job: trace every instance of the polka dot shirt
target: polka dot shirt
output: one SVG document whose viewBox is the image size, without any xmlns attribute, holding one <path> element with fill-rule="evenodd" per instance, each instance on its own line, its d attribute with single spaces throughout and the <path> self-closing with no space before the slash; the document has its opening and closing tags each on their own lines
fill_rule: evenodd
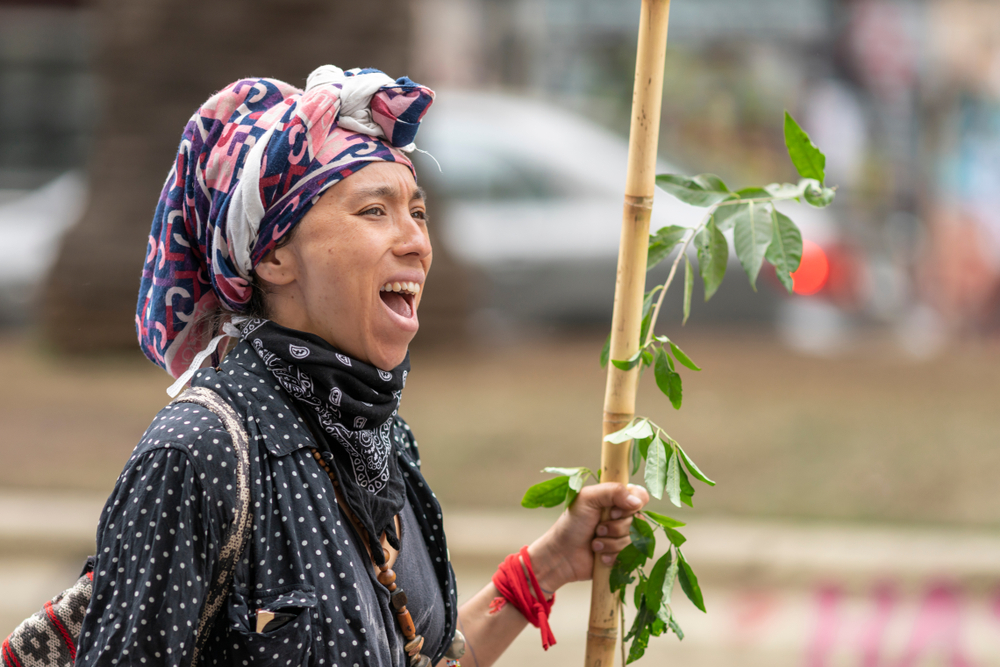
<svg viewBox="0 0 1000 667">
<path fill-rule="evenodd" d="M 215 390 L 244 418 L 250 446 L 251 533 L 225 605 L 210 627 L 199 665 L 362 667 L 405 667 L 408 662 L 386 588 L 377 582 L 370 557 L 338 504 L 331 481 L 311 455 L 315 441 L 287 396 L 248 345 L 240 343 L 218 368 L 200 371 L 193 384 Z M 236 457 L 230 437 L 215 414 L 199 405 L 181 403 L 165 407 L 151 423 L 121 475 L 100 519 L 93 597 L 80 634 L 77 666 L 113 665 L 190 666 L 206 594 L 236 505 Z M 401 516 L 403 548 L 394 566 L 398 584 L 408 593 L 411 616 L 426 642 L 423 651 L 436 665 L 454 634 L 457 610 L 454 576 L 448 558 L 440 506 L 421 475 L 417 444 L 404 420 L 396 418 L 393 431 L 394 447 L 407 487 L 407 501 Z M 283 626 L 256 633 L 257 610 L 275 611 Z"/>
</svg>

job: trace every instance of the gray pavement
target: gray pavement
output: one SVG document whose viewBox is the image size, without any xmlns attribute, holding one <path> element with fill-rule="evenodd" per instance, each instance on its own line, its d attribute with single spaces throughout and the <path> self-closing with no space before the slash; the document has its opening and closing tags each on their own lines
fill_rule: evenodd
<svg viewBox="0 0 1000 667">
<path fill-rule="evenodd" d="M 690 540 L 684 551 L 701 578 L 709 613 L 704 615 L 685 601 L 677 602 L 676 613 L 688 636 L 682 643 L 672 637 L 653 640 L 645 665 L 675 664 L 693 667 L 736 666 L 873 667 L 1000 666 L 1000 533 L 873 526 L 814 524 L 699 517 L 684 531 Z M 0 492 L 0 636 L 75 579 L 84 556 L 93 550 L 95 528 L 103 497 Z M 554 511 L 519 511 L 504 513 L 445 512 L 449 541 L 462 598 L 467 598 L 487 582 L 500 558 L 540 535 L 555 517 Z M 526 631 L 503 658 L 500 665 L 581 665 L 590 585 L 581 582 L 559 592 L 551 623 L 559 643 L 544 655 L 536 630 Z"/>
</svg>

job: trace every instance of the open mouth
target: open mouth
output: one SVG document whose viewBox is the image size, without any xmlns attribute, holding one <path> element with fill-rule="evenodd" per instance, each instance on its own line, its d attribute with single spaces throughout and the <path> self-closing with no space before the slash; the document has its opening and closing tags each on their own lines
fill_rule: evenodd
<svg viewBox="0 0 1000 667">
<path fill-rule="evenodd" d="M 421 288 L 420 284 L 413 282 L 396 282 L 383 284 L 380 288 L 379 295 L 388 308 L 400 316 L 407 319 L 412 318 L 414 314 L 414 301 Z"/>
</svg>

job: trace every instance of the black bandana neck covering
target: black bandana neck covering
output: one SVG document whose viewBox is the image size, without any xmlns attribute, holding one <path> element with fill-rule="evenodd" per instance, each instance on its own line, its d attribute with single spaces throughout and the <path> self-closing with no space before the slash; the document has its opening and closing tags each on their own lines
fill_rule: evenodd
<svg viewBox="0 0 1000 667">
<path fill-rule="evenodd" d="M 302 407 L 301 413 L 319 442 L 322 454 L 335 471 L 344 500 L 367 532 L 373 558 L 379 566 L 385 562 L 379 537 L 384 532 L 390 545 L 398 550 L 400 546 L 395 527 L 395 516 L 404 508 L 405 486 L 392 449 L 391 431 L 409 368 L 409 356 L 393 371 L 385 371 L 339 352 L 318 336 L 286 328 L 266 319 L 250 319 L 241 325 L 241 337 L 249 343 L 281 385 Z"/>
</svg>

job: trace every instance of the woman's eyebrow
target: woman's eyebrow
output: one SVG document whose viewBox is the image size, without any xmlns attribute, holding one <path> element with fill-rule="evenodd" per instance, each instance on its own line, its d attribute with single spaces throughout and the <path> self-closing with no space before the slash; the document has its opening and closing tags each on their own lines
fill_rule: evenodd
<svg viewBox="0 0 1000 667">
<path fill-rule="evenodd" d="M 374 198 L 396 198 L 400 195 L 398 191 L 394 186 L 388 185 L 381 185 L 370 188 L 359 190 L 354 193 L 353 198 L 359 199 Z M 418 187 L 411 193 L 410 201 L 421 200 L 426 200 L 426 193 L 423 188 Z"/>
<path fill-rule="evenodd" d="M 398 196 L 398 191 L 392 185 L 381 185 L 370 188 L 359 190 L 355 192 L 353 198 L 357 199 L 370 198 L 379 198 L 383 197 L 390 198 L 394 198 Z"/>
</svg>

